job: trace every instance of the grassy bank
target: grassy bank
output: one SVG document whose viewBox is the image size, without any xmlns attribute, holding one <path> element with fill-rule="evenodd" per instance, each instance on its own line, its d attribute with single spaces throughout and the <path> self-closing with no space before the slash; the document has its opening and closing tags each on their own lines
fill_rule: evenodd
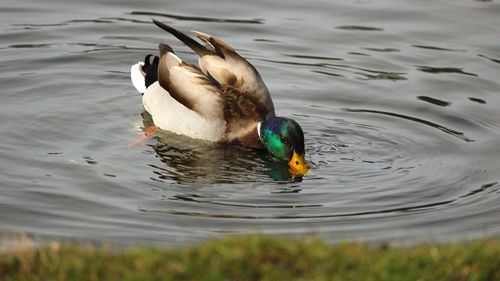
<svg viewBox="0 0 500 281">
<path fill-rule="evenodd" d="M 500 244 L 497 239 L 447 245 L 422 245 L 409 248 L 373 246 L 352 243 L 336 245 L 331 245 L 314 238 L 292 239 L 264 236 L 249 236 L 245 237 L 233 237 L 220 240 L 206 242 L 201 245 L 169 249 L 136 248 L 120 251 L 114 251 L 105 247 L 98 248 L 82 245 L 55 243 L 37 248 L 29 243 L 17 243 L 0 251 L 0 281 L 18 280 L 366 280 L 483 280 L 487 281 L 500 280 Z"/>
</svg>

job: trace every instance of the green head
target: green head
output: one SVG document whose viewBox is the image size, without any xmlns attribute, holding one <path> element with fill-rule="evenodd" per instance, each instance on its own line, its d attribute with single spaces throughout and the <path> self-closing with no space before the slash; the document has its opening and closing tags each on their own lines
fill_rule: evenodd
<svg viewBox="0 0 500 281">
<path fill-rule="evenodd" d="M 304 146 L 304 137 L 303 132 L 299 124 L 292 119 L 280 117 L 273 117 L 265 121 L 261 122 L 258 131 L 260 139 L 264 147 L 275 157 L 281 160 L 287 161 L 290 167 L 290 171 L 294 174 L 305 174 L 309 169 L 304 160 L 305 151 Z"/>
</svg>

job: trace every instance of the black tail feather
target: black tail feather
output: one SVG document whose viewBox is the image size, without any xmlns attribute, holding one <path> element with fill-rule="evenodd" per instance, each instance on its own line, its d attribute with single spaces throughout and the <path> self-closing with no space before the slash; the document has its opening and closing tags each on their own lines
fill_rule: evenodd
<svg viewBox="0 0 500 281">
<path fill-rule="evenodd" d="M 152 63 L 150 60 L 153 55 L 149 54 L 145 57 L 144 61 L 144 65 L 141 69 L 146 73 L 145 78 L 145 85 L 147 89 L 151 84 L 152 84 L 158 80 L 158 68 L 159 58 L 158 56 L 154 56 Z"/>
<path fill-rule="evenodd" d="M 152 19 L 153 23 L 155 24 L 162 29 L 172 34 L 195 52 L 200 56 L 204 56 L 205 55 L 213 53 L 201 44 L 190 37 L 179 31 L 155 19 Z"/>
</svg>

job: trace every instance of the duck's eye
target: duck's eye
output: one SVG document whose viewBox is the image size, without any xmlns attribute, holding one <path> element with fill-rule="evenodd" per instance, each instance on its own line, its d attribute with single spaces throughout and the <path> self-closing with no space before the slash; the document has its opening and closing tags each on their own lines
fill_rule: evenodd
<svg viewBox="0 0 500 281">
<path fill-rule="evenodd" d="M 295 165 L 299 165 L 299 161 L 295 161 Z"/>
<path fill-rule="evenodd" d="M 285 136 L 280 136 L 280 138 L 281 142 L 286 143 L 288 142 L 288 138 Z"/>
</svg>

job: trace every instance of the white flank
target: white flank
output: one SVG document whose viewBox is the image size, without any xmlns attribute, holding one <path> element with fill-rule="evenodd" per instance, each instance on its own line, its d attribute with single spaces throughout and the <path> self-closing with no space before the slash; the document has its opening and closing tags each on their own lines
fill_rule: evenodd
<svg viewBox="0 0 500 281">
<path fill-rule="evenodd" d="M 161 129 L 188 136 L 194 138 L 211 141 L 217 141 L 223 138 L 225 132 L 226 122 L 222 119 L 208 119 L 204 118 L 197 113 L 184 106 L 171 97 L 169 93 L 155 81 L 144 93 L 143 98 L 143 103 L 145 108 L 152 116 L 154 124 Z"/>
<path fill-rule="evenodd" d="M 142 66 L 144 66 L 144 62 L 139 62 L 131 66 L 131 68 L 130 73 L 132 82 L 134 86 L 140 93 L 144 93 L 146 92 L 145 79 L 145 74 L 142 70 Z"/>
</svg>

